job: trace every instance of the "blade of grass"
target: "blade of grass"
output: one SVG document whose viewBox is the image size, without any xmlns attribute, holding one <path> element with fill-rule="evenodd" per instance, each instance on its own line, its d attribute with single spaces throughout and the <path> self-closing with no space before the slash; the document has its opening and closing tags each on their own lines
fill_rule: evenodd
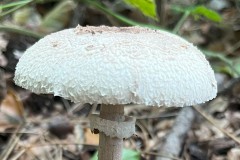
<svg viewBox="0 0 240 160">
<path fill-rule="evenodd" d="M 31 0 L 23 0 L 25 1 L 14 2 L 2 5 L 0 5 L 0 10 L 3 9 L 9 8 L 21 5 L 30 3 L 31 2 L 33 1 Z"/>
<path fill-rule="evenodd" d="M 203 111 L 202 110 L 201 108 L 200 110 L 200 106 L 193 106 L 194 109 L 210 123 L 218 129 L 227 136 L 233 140 L 237 143 L 240 144 L 240 139 L 234 135 L 228 132 L 224 129 L 223 129 L 217 125 L 215 121 L 212 117 L 208 115 Z"/>
<path fill-rule="evenodd" d="M 220 53 L 216 53 L 211 51 L 205 50 L 202 49 L 201 51 L 207 56 L 212 58 L 216 58 L 220 60 L 226 64 L 230 67 L 233 73 L 235 73 L 239 78 L 240 74 L 235 68 L 233 65 L 233 62 L 224 55 L 225 54 Z"/>
<path fill-rule="evenodd" d="M 17 144 L 20 139 L 20 136 L 21 138 L 22 134 L 16 134 L 20 131 L 21 133 L 21 131 L 24 127 L 27 124 L 23 123 L 19 125 L 15 132 L 10 139 L 7 145 L 0 155 L 0 159 L 3 160 L 8 160 L 8 159 L 14 148 Z"/>
<path fill-rule="evenodd" d="M 0 19 L 1 18 L 19 9 L 25 6 L 34 1 L 35 0 L 32 0 L 28 1 L 26 3 L 20 4 L 16 6 L 13 8 L 1 13 L 0 15 Z"/>
<path fill-rule="evenodd" d="M 174 35 L 175 34 L 179 34 L 178 33 L 184 23 L 188 17 L 189 17 L 190 13 L 189 11 L 185 11 L 181 18 L 176 25 L 173 30 Z"/>
<path fill-rule="evenodd" d="M 44 35 L 28 30 L 20 27 L 5 25 L 0 25 L 0 31 L 4 31 L 9 32 L 17 33 L 28 36 L 33 37 L 39 39 L 43 37 Z"/>
</svg>

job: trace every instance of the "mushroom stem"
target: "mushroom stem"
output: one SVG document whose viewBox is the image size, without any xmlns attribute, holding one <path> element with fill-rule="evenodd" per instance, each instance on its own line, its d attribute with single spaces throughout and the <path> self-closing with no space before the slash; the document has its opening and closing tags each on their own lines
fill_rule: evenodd
<svg viewBox="0 0 240 160">
<path fill-rule="evenodd" d="M 98 159 L 101 160 L 121 160 L 122 154 L 123 139 L 118 138 L 114 137 L 107 136 L 102 132 L 100 132 L 99 146 L 98 153 Z M 106 119 L 108 120 L 121 122 L 124 121 L 124 106 L 122 105 L 117 105 L 113 106 L 109 105 L 102 105 L 101 107 L 100 114 L 100 118 Z"/>
</svg>

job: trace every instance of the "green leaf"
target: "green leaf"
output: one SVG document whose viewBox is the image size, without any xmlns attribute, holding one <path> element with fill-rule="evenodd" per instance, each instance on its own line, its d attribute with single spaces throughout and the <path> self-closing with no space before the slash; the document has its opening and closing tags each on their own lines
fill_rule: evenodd
<svg viewBox="0 0 240 160">
<path fill-rule="evenodd" d="M 132 6 L 138 9 L 145 15 L 153 19 L 157 20 L 156 8 L 155 1 L 153 0 L 124 0 L 124 2 L 131 6 Z"/>
<path fill-rule="evenodd" d="M 130 149 L 128 149 L 124 148 L 123 151 L 123 153 L 122 160 L 140 160 L 140 153 L 134 150 Z M 91 159 L 92 160 L 98 160 L 97 151 Z"/>
<path fill-rule="evenodd" d="M 212 21 L 216 22 L 220 22 L 222 21 L 222 17 L 216 12 L 213 10 L 209 9 L 204 6 L 197 6 L 192 8 L 191 7 L 190 11 L 192 15 L 198 16 L 202 16 Z"/>
<path fill-rule="evenodd" d="M 93 6 L 97 9 L 105 13 L 106 14 L 111 16 L 119 20 L 120 21 L 121 21 L 128 25 L 133 26 L 138 26 L 145 27 L 153 29 L 161 30 L 165 30 L 164 29 L 158 26 L 153 25 L 149 24 L 141 23 L 130 19 L 115 12 L 111 10 L 107 7 L 96 1 L 88 0 L 84 0 L 88 5 Z"/>
</svg>

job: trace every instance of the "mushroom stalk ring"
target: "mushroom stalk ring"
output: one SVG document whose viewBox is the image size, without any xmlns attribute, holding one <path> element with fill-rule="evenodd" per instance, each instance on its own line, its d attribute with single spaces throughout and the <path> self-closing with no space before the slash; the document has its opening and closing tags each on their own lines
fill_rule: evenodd
<svg viewBox="0 0 240 160">
<path fill-rule="evenodd" d="M 90 127 L 92 131 L 97 130 L 104 133 L 106 135 L 112 137 L 116 137 L 122 139 L 131 137 L 135 132 L 135 123 L 136 119 L 132 117 L 126 116 L 124 116 L 124 121 L 113 121 L 101 118 L 96 114 L 94 114 L 90 116 Z"/>
</svg>

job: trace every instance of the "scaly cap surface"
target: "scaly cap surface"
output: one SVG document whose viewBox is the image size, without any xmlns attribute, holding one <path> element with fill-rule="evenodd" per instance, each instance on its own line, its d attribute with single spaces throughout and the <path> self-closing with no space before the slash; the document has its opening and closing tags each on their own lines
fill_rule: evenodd
<svg viewBox="0 0 240 160">
<path fill-rule="evenodd" d="M 120 104 L 127 104 L 131 103 L 155 106 L 182 106 L 198 104 L 212 99 L 216 96 L 217 88 L 216 82 L 213 71 L 205 57 L 199 50 L 190 43 L 180 37 L 164 31 L 154 30 L 138 27 L 108 27 L 104 26 L 96 27 L 78 27 L 74 29 L 68 29 L 51 34 L 40 40 L 26 51 L 19 61 L 17 65 L 14 79 L 16 84 L 37 93 L 49 93 L 69 99 L 75 102 L 89 103 Z"/>
</svg>

